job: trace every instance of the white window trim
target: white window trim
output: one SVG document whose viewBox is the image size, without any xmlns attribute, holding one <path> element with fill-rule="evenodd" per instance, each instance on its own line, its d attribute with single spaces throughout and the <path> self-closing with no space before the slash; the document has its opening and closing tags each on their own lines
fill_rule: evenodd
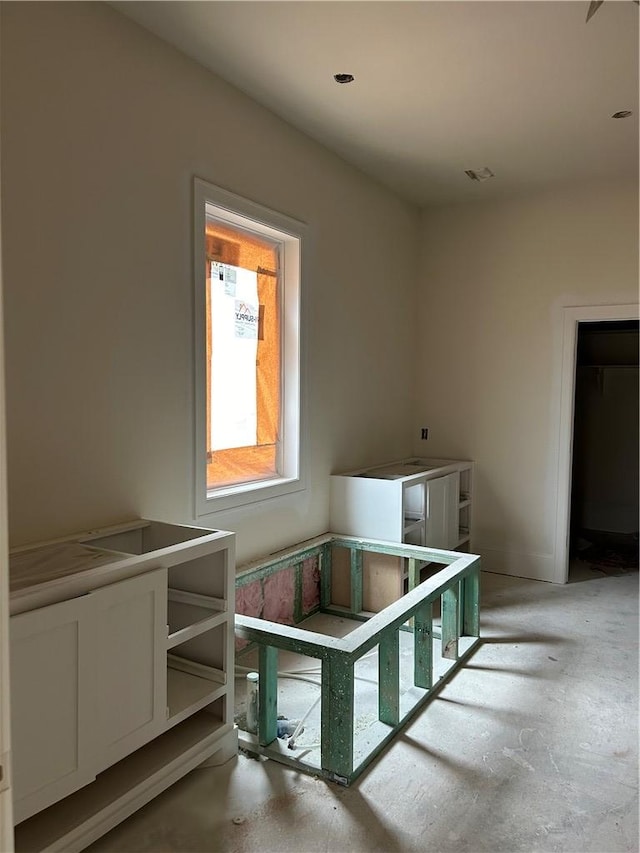
<svg viewBox="0 0 640 853">
<path fill-rule="evenodd" d="M 201 179 L 194 178 L 194 332 L 195 352 L 194 375 L 194 448 L 195 518 L 201 518 L 217 512 L 299 491 L 306 488 L 305 419 L 303 355 L 304 329 L 301 279 L 302 257 L 306 228 L 303 223 L 225 190 Z M 206 204 L 215 206 L 215 216 L 228 224 L 274 239 L 280 243 L 282 332 L 282 432 L 281 439 L 283 476 L 225 487 L 208 491 L 206 484 L 206 303 L 204 275 Z M 249 229 L 246 219 L 252 220 Z"/>
</svg>

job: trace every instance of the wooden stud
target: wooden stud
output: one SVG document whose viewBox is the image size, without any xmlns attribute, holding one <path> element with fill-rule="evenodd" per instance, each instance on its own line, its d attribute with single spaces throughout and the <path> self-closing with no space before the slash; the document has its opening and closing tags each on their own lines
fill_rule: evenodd
<svg viewBox="0 0 640 853">
<path fill-rule="evenodd" d="M 406 566 L 416 587 L 377 614 L 358 613 L 358 618 L 371 617 L 344 638 L 335 638 L 246 616 L 236 615 L 236 634 L 264 646 L 260 651 L 261 699 L 262 710 L 259 714 L 259 748 L 270 754 L 277 730 L 277 647 L 320 658 L 322 667 L 321 764 L 320 775 L 347 786 L 367 766 L 406 721 L 428 698 L 436 688 L 433 683 L 433 645 L 432 604 L 438 597 L 442 597 L 442 629 L 440 633 L 444 657 L 454 660 L 445 677 L 449 677 L 473 651 L 480 641 L 476 638 L 466 645 L 462 657 L 458 657 L 459 636 L 463 626 L 470 632 L 478 627 L 479 559 L 473 555 L 462 556 L 422 584 L 419 583 L 419 566 L 426 562 L 423 557 L 425 549 L 400 547 L 405 553 L 396 556 L 416 561 Z M 354 769 L 354 664 L 376 644 L 379 648 L 379 719 L 390 727 L 388 734 Z M 399 632 L 411 630 L 408 620 L 414 623 L 414 683 L 426 692 L 402 717 L 400 710 L 399 669 Z M 357 606 L 366 561 L 357 557 L 368 552 L 390 553 L 391 544 L 340 539 L 342 548 L 350 547 L 349 571 L 353 605 Z M 330 549 L 338 537 L 322 543 L 321 577 L 330 578 L 332 555 Z M 325 600 L 330 600 L 330 585 L 325 581 Z M 301 759 L 295 766 L 305 769 L 305 762 Z M 350 616 L 349 608 L 344 608 L 344 615 Z"/>
<path fill-rule="evenodd" d="M 399 634 L 397 630 L 385 632 L 381 637 L 378 652 L 379 682 L 379 718 L 381 722 L 394 726 L 398 725 L 400 717 L 399 690 L 400 685 L 399 668 Z"/>
<path fill-rule="evenodd" d="M 441 598 L 442 604 L 442 657 L 448 659 L 457 660 L 458 656 L 459 623 L 458 602 L 458 590 L 459 584 L 455 583 L 448 589 L 444 591 Z"/>
<path fill-rule="evenodd" d="M 416 546 L 362 540 L 330 535 L 314 540 L 315 554 L 320 557 L 321 601 L 341 615 L 367 620 L 344 638 L 334 638 L 290 626 L 236 614 L 236 635 L 258 644 L 260 648 L 260 673 L 259 750 L 277 757 L 279 746 L 270 746 L 277 733 L 277 647 L 320 659 L 322 668 L 321 721 L 321 776 L 346 785 L 355 779 L 414 712 L 425 703 L 442 682 L 433 683 L 433 638 L 440 635 L 444 657 L 454 661 L 444 676 L 448 679 L 479 644 L 479 557 L 450 552 L 438 552 Z M 407 561 L 410 588 L 407 594 L 375 614 L 354 613 L 331 604 L 332 546 L 349 550 L 348 567 L 352 611 L 362 605 L 363 574 L 366 570 L 365 554 L 389 554 Z M 354 664 L 374 646 L 379 646 L 379 719 L 390 727 L 387 734 L 354 769 Z M 403 716 L 400 711 L 399 668 L 400 631 L 411 631 L 408 622 L 414 623 L 414 683 L 425 693 Z M 277 557 L 279 569 L 295 566 L 296 596 L 301 592 L 303 554 L 308 555 L 312 547 L 309 542 L 304 549 L 297 550 L 295 562 L 291 553 Z M 420 585 L 418 568 L 428 562 L 444 563 L 445 567 Z M 439 596 L 442 600 L 442 630 L 438 633 L 432 626 L 432 604 Z M 262 578 L 272 574 L 275 565 L 262 562 L 257 568 Z M 459 658 L 459 639 L 462 629 L 470 638 Z M 296 761 L 287 757 L 288 762 L 305 770 L 305 760 Z M 433 554 L 445 559 L 427 559 Z"/>
<path fill-rule="evenodd" d="M 414 558 L 408 558 L 408 590 L 410 591 L 420 584 L 420 561 Z"/>
<path fill-rule="evenodd" d="M 295 623 L 299 623 L 303 618 L 303 564 L 300 562 L 294 566 L 294 612 L 293 617 Z"/>
<path fill-rule="evenodd" d="M 235 623 L 237 636 L 252 642 L 269 645 L 318 658 L 325 658 L 340 651 L 350 656 L 350 660 L 356 660 L 379 643 L 381 634 L 389 628 L 398 629 L 410 619 L 421 604 L 438 598 L 453 586 L 457 588 L 458 579 L 476 570 L 480 559 L 472 555 L 460 559 L 460 567 L 449 566 L 380 612 L 373 615 L 358 628 L 342 638 L 336 638 L 292 626 L 271 622 L 267 620 L 236 614 Z"/>
<path fill-rule="evenodd" d="M 246 585 L 258 579 L 268 577 L 284 569 L 289 568 L 310 558 L 317 558 L 322 552 L 325 546 L 333 540 L 326 534 L 313 540 L 303 546 L 292 549 L 287 549 L 279 556 L 275 556 L 270 560 L 261 559 L 244 564 L 238 567 L 238 573 L 236 577 L 236 588 Z"/>
<path fill-rule="evenodd" d="M 372 540 L 338 534 L 329 534 L 334 547 L 354 548 L 359 550 L 372 551 L 379 554 L 390 554 L 396 556 L 416 558 L 424 563 L 431 562 L 447 566 L 464 558 L 474 556 L 458 551 L 452 551 L 402 543 L 397 543 L 371 539 Z"/>
<path fill-rule="evenodd" d="M 414 619 L 414 685 L 424 689 L 431 689 L 433 680 L 433 636 L 432 613 L 432 604 L 429 600 L 416 609 Z"/>
<path fill-rule="evenodd" d="M 430 562 L 447 566 L 469 555 L 459 552 L 428 548 L 400 543 L 393 543 L 332 534 L 324 534 L 295 548 L 287 549 L 269 560 L 259 559 L 239 566 L 236 578 L 236 588 L 243 586 L 261 578 L 266 577 L 305 560 L 323 553 L 325 549 L 333 547 L 355 549 L 376 553 L 417 559 L 424 564 Z"/>
<path fill-rule="evenodd" d="M 277 647 L 261 645 L 259 649 L 259 695 L 258 726 L 259 742 L 261 746 L 266 746 L 277 738 L 277 675 L 278 653 Z"/>
<path fill-rule="evenodd" d="M 351 588 L 351 597 L 350 604 L 352 612 L 357 613 L 361 612 L 363 608 L 363 551 L 351 548 L 350 557 L 351 572 L 350 576 Z"/>
<path fill-rule="evenodd" d="M 407 565 L 407 571 L 408 591 L 411 591 L 417 587 L 420 583 L 421 562 L 414 558 L 405 558 Z M 412 617 L 408 622 L 407 627 L 412 631 L 414 627 L 414 620 Z"/>
<path fill-rule="evenodd" d="M 321 767 L 337 781 L 349 782 L 353 769 L 353 723 L 354 701 L 354 680 L 353 663 L 343 655 L 333 655 L 328 659 L 322 661 L 321 675 Z"/>
<path fill-rule="evenodd" d="M 320 607 L 323 609 L 330 606 L 332 602 L 332 548 L 331 541 L 322 547 L 320 561 Z"/>
<path fill-rule="evenodd" d="M 480 632 L 479 616 L 480 572 L 479 567 L 463 579 L 464 598 L 463 634 L 467 636 L 479 636 Z"/>
<path fill-rule="evenodd" d="M 235 632 L 236 636 L 260 645 L 273 646 L 280 649 L 316 658 L 328 657 L 332 650 L 343 649 L 344 639 L 335 638 L 298 627 L 240 614 L 235 614 Z"/>
</svg>

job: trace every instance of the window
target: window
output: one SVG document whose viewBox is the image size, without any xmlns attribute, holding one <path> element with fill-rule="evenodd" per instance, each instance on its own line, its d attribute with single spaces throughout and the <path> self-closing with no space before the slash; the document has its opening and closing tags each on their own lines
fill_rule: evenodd
<svg viewBox="0 0 640 853">
<path fill-rule="evenodd" d="M 303 226 L 295 221 L 198 179 L 195 183 L 195 231 L 196 453 L 196 516 L 303 488 L 301 441 L 301 312 L 300 273 Z"/>
</svg>

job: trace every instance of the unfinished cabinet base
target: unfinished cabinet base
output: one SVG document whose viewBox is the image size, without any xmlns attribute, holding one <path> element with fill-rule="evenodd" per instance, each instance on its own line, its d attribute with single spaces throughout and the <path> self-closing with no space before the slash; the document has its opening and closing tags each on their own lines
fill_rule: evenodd
<svg viewBox="0 0 640 853">
<path fill-rule="evenodd" d="M 234 654 L 234 534 L 140 519 L 11 552 L 11 641 L 15 682 L 11 699 L 15 732 L 13 785 L 16 850 L 69 853 L 85 848 L 194 768 L 210 759 L 223 761 L 237 750 L 237 735 L 233 724 Z"/>
<path fill-rule="evenodd" d="M 237 732 L 231 724 L 224 724 L 212 731 L 211 714 L 203 710 L 114 765 L 99 775 L 94 782 L 15 827 L 15 853 L 38 851 L 49 853 L 75 853 L 84 849 L 202 763 L 222 763 L 237 754 Z"/>
</svg>

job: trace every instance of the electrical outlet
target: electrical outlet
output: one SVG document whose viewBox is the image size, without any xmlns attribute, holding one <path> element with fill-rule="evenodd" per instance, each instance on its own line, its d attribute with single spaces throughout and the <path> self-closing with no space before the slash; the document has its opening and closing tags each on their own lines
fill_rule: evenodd
<svg viewBox="0 0 640 853">
<path fill-rule="evenodd" d="M 427 440 L 428 438 L 429 429 L 427 428 L 422 428 L 421 431 L 421 439 L 423 440 Z"/>
</svg>

